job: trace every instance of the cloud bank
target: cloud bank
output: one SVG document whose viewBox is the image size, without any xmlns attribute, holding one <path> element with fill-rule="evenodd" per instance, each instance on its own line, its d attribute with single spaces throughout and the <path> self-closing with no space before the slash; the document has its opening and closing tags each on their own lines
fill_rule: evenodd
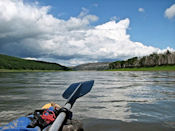
<svg viewBox="0 0 175 131">
<path fill-rule="evenodd" d="M 168 17 L 166 18 L 171 19 L 175 17 L 175 4 L 172 5 L 168 8 L 165 10 L 165 17 Z"/>
<path fill-rule="evenodd" d="M 59 19 L 48 13 L 51 7 L 47 6 L 40 6 L 37 4 L 31 4 L 25 3 L 21 0 L 7 0 L 3 1 L 0 1 L 0 53 L 3 53 L 20 57 L 34 59 L 50 61 L 57 62 L 64 65 L 75 65 L 90 62 L 106 61 L 110 61 L 120 59 L 126 59 L 135 56 L 142 56 L 147 55 L 154 52 L 160 52 L 161 50 L 157 48 L 150 46 L 146 46 L 139 42 L 134 42 L 130 40 L 130 35 L 126 33 L 130 23 L 130 21 L 128 18 L 121 20 L 117 22 L 113 20 L 103 24 L 95 26 L 91 26 L 91 23 L 98 20 L 97 16 L 88 14 L 88 10 L 83 8 L 81 13 L 76 17 L 71 17 L 67 20 Z"/>
</svg>

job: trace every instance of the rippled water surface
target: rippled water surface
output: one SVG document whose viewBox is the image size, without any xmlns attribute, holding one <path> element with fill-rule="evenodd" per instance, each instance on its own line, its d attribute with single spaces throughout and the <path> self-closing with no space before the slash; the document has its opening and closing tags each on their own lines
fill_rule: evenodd
<svg viewBox="0 0 175 131">
<path fill-rule="evenodd" d="M 82 120 L 87 130 L 115 130 L 119 129 L 124 130 L 136 129 L 133 127 L 140 127 L 138 130 L 148 127 L 153 130 L 175 130 L 175 72 L 107 72 L 93 71 L 91 72 L 72 72 L 30 73 L 0 73 L 0 126 L 1 126 L 18 117 L 31 112 L 35 109 L 41 107 L 48 102 L 53 101 L 61 105 L 64 105 L 65 101 L 61 96 L 64 91 L 71 83 L 88 80 L 95 80 L 94 86 L 90 93 L 83 97 L 77 100 L 73 108 L 74 118 Z"/>
</svg>

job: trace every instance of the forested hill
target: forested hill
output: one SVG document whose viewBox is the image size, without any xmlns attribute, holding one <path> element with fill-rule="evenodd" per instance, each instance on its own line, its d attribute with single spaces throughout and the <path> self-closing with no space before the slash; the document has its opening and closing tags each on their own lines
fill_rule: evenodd
<svg viewBox="0 0 175 131">
<path fill-rule="evenodd" d="M 28 60 L 23 59 L 15 57 L 5 55 L 1 54 L 0 55 L 0 69 L 7 69 L 22 70 L 69 70 L 69 68 L 56 63 L 51 63 L 42 61 Z"/>
<path fill-rule="evenodd" d="M 109 64 L 109 69 L 114 69 L 127 68 L 144 67 L 152 67 L 156 66 L 171 65 L 175 65 L 175 52 L 173 52 L 167 51 L 167 52 L 162 54 L 158 54 L 154 53 L 148 56 L 140 57 L 142 58 L 136 57 L 132 58 L 125 61 L 117 61 Z"/>
</svg>

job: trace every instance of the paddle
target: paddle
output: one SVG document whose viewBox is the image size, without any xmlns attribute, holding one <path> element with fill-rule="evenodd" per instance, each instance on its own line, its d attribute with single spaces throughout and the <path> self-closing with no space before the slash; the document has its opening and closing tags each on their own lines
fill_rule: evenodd
<svg viewBox="0 0 175 131">
<path fill-rule="evenodd" d="M 90 80 L 92 81 L 88 81 L 76 83 L 71 84 L 65 91 L 62 96 L 63 96 L 63 98 L 67 99 L 67 101 L 64 107 L 65 108 L 69 110 L 70 110 L 74 103 L 75 103 L 76 99 L 82 96 L 83 96 L 89 92 L 90 92 L 91 89 L 94 83 L 94 80 Z M 66 113 L 65 112 L 61 112 L 56 119 L 50 128 L 49 131 L 58 131 L 61 127 L 66 117 Z"/>
</svg>

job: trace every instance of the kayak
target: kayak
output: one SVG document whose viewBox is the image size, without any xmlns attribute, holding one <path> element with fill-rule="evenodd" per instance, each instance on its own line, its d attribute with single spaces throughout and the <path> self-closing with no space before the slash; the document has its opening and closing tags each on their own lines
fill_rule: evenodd
<svg viewBox="0 0 175 131">
<path fill-rule="evenodd" d="M 82 130 L 81 124 L 72 124 L 75 123 L 72 119 L 72 113 L 70 110 L 78 98 L 83 96 L 87 94 L 91 89 L 94 83 L 94 80 L 89 80 L 91 81 L 87 81 L 75 83 L 71 84 L 64 92 L 63 95 L 62 93 L 63 98 L 67 100 L 64 107 L 60 107 L 60 106 L 52 102 L 44 105 L 40 110 L 35 110 L 33 113 L 26 116 L 20 117 L 17 119 L 13 121 L 2 127 L 0 127 L 0 131 L 45 131 L 50 130 L 48 131 L 66 130 Z M 72 126 L 69 126 L 68 121 L 70 121 L 70 125 Z M 78 123 L 80 122 L 75 122 Z M 65 126 L 68 125 L 67 127 Z"/>
<path fill-rule="evenodd" d="M 3 131 L 39 131 L 48 129 L 49 125 L 53 124 L 51 123 L 53 122 L 47 123 L 46 123 L 45 127 L 40 125 L 39 124 L 33 127 L 29 125 L 33 124 L 34 120 L 36 120 L 35 117 L 35 112 L 41 111 L 43 113 L 45 112 L 43 111 L 52 111 L 61 109 L 61 107 L 59 105 L 52 102 L 47 104 L 46 104 L 41 108 L 43 109 L 38 110 L 34 110 L 36 111 L 30 115 L 25 116 L 21 117 L 17 118 L 19 119 L 14 120 L 6 125 L 2 127 L 0 127 L 0 130 Z M 42 116 L 43 114 L 41 114 L 39 115 Z M 50 113 L 45 113 L 48 114 Z M 46 116 L 48 115 L 46 115 L 44 114 Z"/>
<path fill-rule="evenodd" d="M 21 117 L 11 122 L 3 127 L 0 128 L 0 130 L 5 131 L 41 131 L 41 128 L 38 126 L 37 126 L 34 128 L 27 128 L 27 127 L 31 122 L 31 120 L 27 117 Z"/>
</svg>

